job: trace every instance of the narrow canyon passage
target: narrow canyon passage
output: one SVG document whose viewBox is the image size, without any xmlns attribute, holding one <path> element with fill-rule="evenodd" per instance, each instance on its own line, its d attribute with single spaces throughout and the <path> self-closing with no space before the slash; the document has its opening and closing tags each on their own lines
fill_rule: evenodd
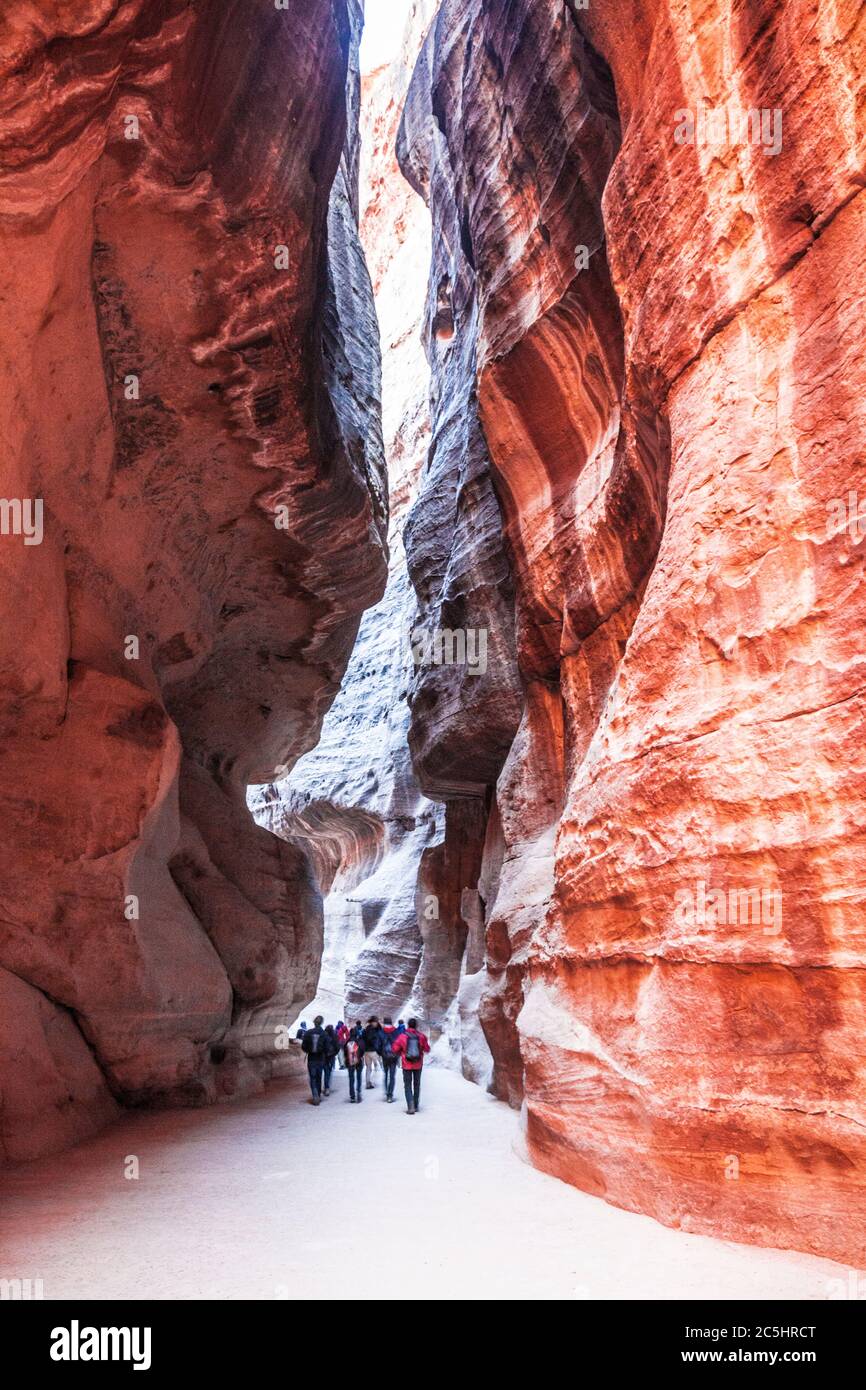
<svg viewBox="0 0 866 1390">
<path fill-rule="evenodd" d="M 332 1095 L 319 1111 L 306 1104 L 306 1079 L 300 1068 L 295 1079 L 276 1083 L 261 1097 L 204 1112 L 171 1112 L 133 1116 L 63 1157 L 41 1160 L 6 1178 L 0 1216 L 0 1244 L 6 1264 L 43 1280 L 46 1298 L 336 1300 L 346 1271 L 355 1270 L 372 1290 L 387 1289 L 409 1262 L 425 1300 L 523 1299 L 580 1300 L 754 1298 L 824 1300 L 849 1287 L 849 1271 L 836 1263 L 790 1252 L 764 1251 L 666 1229 L 645 1217 L 617 1210 L 533 1169 L 512 1152 L 518 1121 L 513 1112 L 449 1070 L 435 1068 L 425 1077 L 422 1110 L 413 1120 L 383 1102 L 379 1086 L 356 1108 L 348 1103 L 345 1073 L 337 1073 Z M 128 1177 L 132 1154 L 138 1162 L 137 1177 Z"/>
<path fill-rule="evenodd" d="M 0 1278 L 43 1278 L 47 1297 L 326 1297 L 334 1261 L 373 1260 L 383 1277 L 414 1248 L 436 1298 L 828 1297 L 866 1257 L 866 650 L 864 286 L 866 7 L 801 0 L 606 3 L 571 0 L 367 0 L 368 49 L 361 0 L 44 0 L 8 0 L 0 29 L 0 819 Z M 345 1075 L 321 1108 L 308 1104 L 294 1026 L 321 1010 L 327 1021 L 417 1016 L 432 1045 L 422 1113 L 345 1102 Z M 341 1181 L 342 1156 L 379 1146 L 376 1180 Z M 325 1145 L 334 1162 L 312 1192 L 304 1174 Z"/>
</svg>

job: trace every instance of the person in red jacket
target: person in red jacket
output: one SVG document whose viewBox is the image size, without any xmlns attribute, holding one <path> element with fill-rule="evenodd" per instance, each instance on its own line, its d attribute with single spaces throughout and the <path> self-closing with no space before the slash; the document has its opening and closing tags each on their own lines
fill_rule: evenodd
<svg viewBox="0 0 866 1390">
<path fill-rule="evenodd" d="M 345 1069 L 345 1064 L 343 1058 L 343 1050 L 348 1039 L 349 1035 L 349 1029 L 341 1019 L 336 1026 L 335 1032 L 340 1049 L 338 1056 L 338 1064 L 340 1069 Z"/>
<path fill-rule="evenodd" d="M 362 1090 L 361 1079 L 363 1071 L 363 1062 L 365 1047 L 362 1024 L 358 1021 L 350 1032 L 343 1049 L 346 1065 L 349 1075 L 350 1103 L 362 1103 Z"/>
<path fill-rule="evenodd" d="M 415 1114 L 420 1107 L 419 1103 L 421 1076 L 424 1055 L 430 1051 L 430 1045 L 425 1035 L 419 1031 L 416 1018 L 409 1018 L 407 1027 L 407 1031 L 395 1038 L 392 1045 L 395 1056 L 402 1059 L 403 1080 L 408 1114 Z"/>
</svg>

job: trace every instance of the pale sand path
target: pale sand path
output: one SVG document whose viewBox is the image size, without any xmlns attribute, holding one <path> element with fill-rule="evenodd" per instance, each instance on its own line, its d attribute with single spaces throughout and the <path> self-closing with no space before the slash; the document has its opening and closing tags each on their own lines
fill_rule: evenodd
<svg viewBox="0 0 866 1390">
<path fill-rule="evenodd" d="M 420 1115 L 407 1117 L 403 1104 L 384 1105 L 381 1090 L 366 1093 L 361 1107 L 348 1104 L 345 1073 L 335 1073 L 335 1093 L 318 1108 L 310 1106 L 302 1077 L 273 1085 L 260 1097 L 215 1109 L 132 1114 L 110 1131 L 66 1154 L 6 1172 L 0 1179 L 0 1278 L 43 1278 L 45 1298 L 261 1299 L 339 1296 L 341 1271 L 355 1270 L 368 1290 L 406 1290 L 398 1271 L 416 1267 L 415 1287 L 421 1299 L 664 1298 L 826 1299 L 829 1281 L 848 1276 L 845 1267 L 806 1255 L 748 1247 L 669 1230 L 646 1217 L 620 1211 L 528 1167 L 513 1151 L 518 1116 L 451 1072 L 427 1068 Z M 124 1156 L 139 1156 L 140 1180 L 124 1179 Z"/>
</svg>

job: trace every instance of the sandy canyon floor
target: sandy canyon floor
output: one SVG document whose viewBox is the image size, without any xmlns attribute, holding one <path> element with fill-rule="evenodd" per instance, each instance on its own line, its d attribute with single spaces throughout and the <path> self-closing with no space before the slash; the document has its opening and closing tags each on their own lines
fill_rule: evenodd
<svg viewBox="0 0 866 1390">
<path fill-rule="evenodd" d="M 527 1166 L 518 1155 L 518 1115 L 452 1073 L 433 1067 L 425 1071 L 421 1113 L 410 1119 L 402 1103 L 385 1106 L 381 1088 L 366 1092 L 363 1106 L 350 1106 L 345 1073 L 336 1073 L 331 1097 L 314 1109 L 302 1075 L 273 1085 L 256 1099 L 214 1109 L 135 1114 L 71 1152 L 5 1172 L 0 1183 L 0 1276 L 43 1280 L 45 1299 L 305 1299 L 334 1296 L 342 1270 L 363 1270 L 369 1288 L 401 1287 L 400 1273 L 414 1266 L 422 1300 L 546 1299 L 826 1299 L 849 1270 L 832 1262 L 789 1251 L 760 1249 L 665 1229 L 649 1218 L 615 1209 Z M 125 1178 L 132 1154 L 138 1159 L 139 1178 Z"/>
</svg>

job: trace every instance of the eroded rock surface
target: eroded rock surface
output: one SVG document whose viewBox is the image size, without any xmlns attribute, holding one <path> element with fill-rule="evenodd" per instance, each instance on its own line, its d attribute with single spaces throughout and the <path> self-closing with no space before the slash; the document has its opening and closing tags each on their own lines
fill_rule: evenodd
<svg viewBox="0 0 866 1390">
<path fill-rule="evenodd" d="M 397 163 L 397 135 L 407 89 L 419 49 L 437 7 L 433 0 L 417 0 L 408 10 L 404 40 L 395 60 L 366 77 L 362 113 L 362 238 L 373 280 L 382 341 L 384 434 L 391 498 L 389 581 L 383 602 L 365 615 L 342 689 L 325 722 L 320 743 L 284 781 L 258 789 L 250 800 L 260 824 L 306 846 L 326 900 L 324 956 L 317 995 L 306 1011 L 366 1017 L 372 1012 L 419 1016 L 435 1045 L 436 1057 L 485 1085 L 493 1063 L 479 1024 L 478 1003 L 484 962 L 483 927 L 477 885 L 485 832 L 484 775 L 470 774 L 467 796 L 459 803 L 447 800 L 469 770 L 459 766 L 459 741 L 451 740 L 458 758 L 449 772 L 436 757 L 429 768 L 422 756 L 410 757 L 411 701 L 415 696 L 425 635 L 430 629 L 409 579 L 403 531 L 414 526 L 416 496 L 448 474 L 430 475 L 430 372 L 423 330 L 431 245 L 430 217 L 424 202 L 403 178 Z M 436 587 L 460 605 L 494 582 L 483 554 L 473 554 L 473 528 L 484 524 L 498 545 L 499 519 L 488 480 L 463 517 L 466 569 L 435 577 Z M 467 721 L 484 718 L 485 683 L 474 676 L 463 695 Z M 464 422 L 455 416 L 451 458 L 464 448 L 475 417 L 470 410 Z"/>
<path fill-rule="evenodd" d="M 209 1100 L 254 1083 L 280 1063 L 274 1035 L 315 987 L 322 941 L 321 897 L 305 852 L 256 827 L 245 808 L 245 785 L 267 779 L 313 745 L 349 656 L 362 610 L 382 595 L 387 521 L 372 294 L 357 236 L 357 51 L 361 14 L 356 0 L 309 0 L 287 12 L 246 0 L 51 3 L 7 5 L 0 21 L 0 353 L 3 498 L 43 500 L 45 537 L 36 545 L 3 526 L 0 567 L 5 619 L 0 632 L 0 960 L 18 1027 L 2 1031 L 3 1071 L 48 1078 L 31 1089 L 30 1140 L 21 1139 L 20 1086 L 0 1082 L 2 1147 L 14 1158 L 66 1142 L 104 1121 L 114 1101 Z"/>
<path fill-rule="evenodd" d="M 530 1158 L 567 1181 L 677 1227 L 866 1260 L 863 744 L 863 25 L 855 5 L 577 5 L 572 0 L 419 0 L 399 62 L 370 79 L 365 167 L 357 141 L 356 0 L 307 0 L 287 14 L 249 0 L 11 5 L 0 21 L 0 406 L 5 501 L 44 498 L 44 539 L 28 546 L 7 505 L 0 537 L 0 1153 L 14 1159 L 63 1144 L 106 1122 L 117 1101 L 209 1100 L 257 1081 L 280 1063 L 273 1032 L 315 994 L 359 1011 L 414 1008 L 450 1058 L 523 1111 Z M 349 658 L 362 611 L 380 598 L 385 580 L 385 451 L 393 505 L 386 597 L 364 617 L 344 687 L 312 749 Z M 384 348 L 384 429 L 371 287 L 355 230 L 361 208 Z"/>
<path fill-rule="evenodd" d="M 488 979 L 480 1005 L 500 1095 L 525 1104 L 527 1149 L 535 1162 L 579 1186 L 678 1226 L 861 1260 L 866 1256 L 866 1169 L 863 1016 L 866 993 L 862 910 L 863 552 L 849 497 L 862 487 L 863 28 L 855 7 L 821 14 L 810 4 L 739 6 L 716 0 L 698 13 L 665 4 L 579 8 L 554 0 L 444 0 L 413 75 L 400 141 L 401 166 L 433 212 L 433 261 L 426 319 L 434 402 L 431 460 L 406 532 L 410 574 L 431 627 L 491 626 L 486 678 L 451 667 L 422 673 L 413 684 L 411 744 L 422 787 L 455 807 L 494 791 L 479 878 Z M 675 136 L 686 113 L 729 112 L 728 138 L 712 146 Z M 751 108 L 760 115 L 743 136 L 738 116 Z"/>
<path fill-rule="evenodd" d="M 429 376 L 422 333 L 430 250 L 430 217 L 425 205 L 402 177 L 396 161 L 396 136 L 407 86 L 418 50 L 436 7 L 432 0 L 417 0 L 408 15 L 403 44 L 394 61 L 365 77 L 362 112 L 361 233 L 374 286 L 382 342 L 384 435 L 391 497 L 389 578 L 384 600 L 365 615 L 341 692 L 326 718 L 320 742 L 283 781 L 259 788 L 250 798 L 258 821 L 274 832 L 306 845 L 325 899 L 324 954 L 317 995 L 307 1011 L 366 1018 L 370 1012 L 420 1015 L 446 1060 L 461 1063 L 463 1050 L 455 1010 L 464 962 L 467 928 L 461 913 L 461 891 L 478 876 L 455 855 L 444 807 L 425 796 L 412 765 L 408 744 L 410 716 L 407 699 L 413 672 L 412 636 L 417 602 L 408 577 L 402 534 L 427 456 L 430 435 Z M 485 1067 L 483 1038 L 473 1047 L 472 1075 Z"/>
</svg>

